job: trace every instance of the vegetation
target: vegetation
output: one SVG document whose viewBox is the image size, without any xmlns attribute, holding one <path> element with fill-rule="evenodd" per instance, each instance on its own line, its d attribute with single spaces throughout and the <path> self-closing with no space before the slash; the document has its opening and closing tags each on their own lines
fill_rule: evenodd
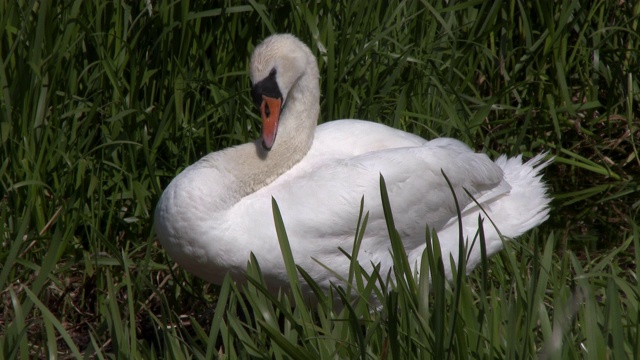
<svg viewBox="0 0 640 360">
<path fill-rule="evenodd" d="M 393 1 L 376 3 L 352 1 L 268 1 L 264 4 L 214 1 L 4 1 L 0 1 L 0 323 L 0 358 L 237 358 L 530 358 L 640 358 L 640 269 L 639 185 L 640 91 L 640 3 L 632 1 L 587 0 Z M 433 286 L 407 272 L 402 252 L 394 251 L 396 284 L 383 292 L 371 285 L 390 280 L 352 268 L 355 287 L 332 290 L 344 299 L 360 294 L 354 301 L 335 305 L 320 293 L 318 305 L 304 305 L 296 295 L 296 269 L 289 259 L 293 293 L 274 296 L 264 291 L 257 262 L 248 266 L 252 280 L 241 296 L 237 285 L 227 281 L 220 288 L 197 280 L 174 265 L 154 239 L 152 211 L 161 191 L 177 173 L 206 153 L 256 138 L 259 120 L 249 95 L 247 61 L 254 46 L 273 32 L 292 32 L 308 44 L 319 59 L 322 77 L 322 121 L 341 118 L 370 119 L 426 137 L 452 136 L 489 155 L 549 152 L 556 158 L 544 175 L 555 198 L 550 221 L 513 243 L 470 275 L 459 274 L 452 283 L 442 279 L 437 240 L 424 254 L 423 272 L 431 271 Z M 367 299 L 375 291 L 383 306 L 373 308 Z M 391 229 L 389 239 L 397 251 L 400 239 Z M 280 229 L 283 254 L 287 258 L 285 229 Z"/>
</svg>

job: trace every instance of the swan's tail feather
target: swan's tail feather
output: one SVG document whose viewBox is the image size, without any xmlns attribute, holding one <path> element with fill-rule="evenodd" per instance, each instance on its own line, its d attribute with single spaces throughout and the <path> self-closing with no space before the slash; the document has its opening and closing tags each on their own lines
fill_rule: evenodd
<svg viewBox="0 0 640 360">
<path fill-rule="evenodd" d="M 497 196 L 477 200 L 480 206 L 476 204 L 467 207 L 463 212 L 462 219 L 463 235 L 468 241 L 468 245 L 473 247 L 467 250 L 467 271 L 473 270 L 479 263 L 481 259 L 478 235 L 478 225 L 479 217 L 483 219 L 483 230 L 486 248 L 488 257 L 503 249 L 503 242 L 521 235 L 545 221 L 549 216 L 549 204 L 551 200 L 547 193 L 547 188 L 542 179 L 541 171 L 552 162 L 553 158 L 545 160 L 547 153 L 542 153 L 523 163 L 521 155 L 511 158 L 504 156 L 499 157 L 495 162 L 503 170 L 506 182 L 512 188 Z M 455 219 L 437 233 L 440 239 L 459 239 L 458 219 Z M 446 241 L 441 243 L 442 254 L 453 254 L 457 259 L 457 241 Z M 445 267 L 446 276 L 451 276 L 451 271 L 449 267 Z"/>
<path fill-rule="evenodd" d="M 490 219 L 500 219 L 495 223 L 500 232 L 507 237 L 516 237 L 533 228 L 548 219 L 550 198 L 547 192 L 547 186 L 542 180 L 541 171 L 552 162 L 553 158 L 545 160 L 549 153 L 542 153 L 523 163 L 521 156 L 508 159 L 504 154 L 495 161 L 504 171 L 505 179 L 512 187 L 509 195 L 499 201 L 501 206 L 497 207 L 494 212 L 488 212 Z"/>
</svg>

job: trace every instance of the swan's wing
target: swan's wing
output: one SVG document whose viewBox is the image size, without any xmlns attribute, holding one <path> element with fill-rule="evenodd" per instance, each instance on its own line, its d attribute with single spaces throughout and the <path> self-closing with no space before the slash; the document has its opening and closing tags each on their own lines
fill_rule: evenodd
<svg viewBox="0 0 640 360">
<path fill-rule="evenodd" d="M 498 196 L 509 190 L 508 185 L 502 187 L 503 179 L 502 170 L 485 155 L 475 153 L 463 144 L 453 139 L 439 139 L 417 147 L 389 149 L 371 152 L 350 158 L 319 162 L 306 158 L 289 172 L 266 187 L 242 199 L 230 212 L 234 218 L 241 219 L 246 214 L 261 214 L 258 219 L 252 218 L 251 234 L 274 234 L 271 207 L 271 196 L 277 200 L 295 254 L 297 248 L 300 254 L 317 254 L 318 260 L 335 254 L 337 246 L 348 250 L 352 243 L 357 222 L 360 201 L 364 196 L 365 210 L 369 212 L 369 221 L 363 246 L 363 252 L 381 252 L 380 256 L 388 255 L 388 237 L 380 197 L 379 176 L 384 175 L 397 228 L 408 251 L 423 244 L 426 224 L 438 230 L 456 216 L 456 206 L 449 186 L 442 175 L 443 170 L 449 179 L 462 210 L 473 201 L 463 189 L 467 190 L 476 198 L 488 198 Z"/>
<path fill-rule="evenodd" d="M 389 126 L 368 121 L 348 119 L 350 120 L 338 120 L 325 123 L 317 127 L 313 146 L 310 151 L 309 156 L 313 158 L 339 158 L 343 159 L 365 154 L 370 152 L 393 148 L 416 147 L 426 144 L 427 140 L 413 134 L 389 127 Z"/>
<path fill-rule="evenodd" d="M 456 207 L 451 187 L 455 191 L 459 207 L 463 210 L 471 201 L 464 188 L 475 198 L 481 201 L 495 195 L 493 190 L 500 185 L 503 179 L 502 170 L 483 154 L 476 154 L 469 150 L 452 147 L 450 143 L 439 144 L 430 143 L 421 147 L 390 149 L 373 152 L 346 159 L 316 165 L 307 169 L 300 169 L 299 176 L 275 185 L 271 192 L 276 199 L 289 204 L 296 204 L 303 199 L 313 209 L 326 209 L 330 211 L 339 211 L 353 204 L 357 207 L 361 197 L 365 195 L 365 202 L 370 211 L 381 209 L 379 181 L 380 174 L 384 177 L 394 213 L 399 221 L 407 216 L 438 229 L 456 215 Z M 450 189 L 443 175 L 443 171 L 451 183 Z"/>
</svg>

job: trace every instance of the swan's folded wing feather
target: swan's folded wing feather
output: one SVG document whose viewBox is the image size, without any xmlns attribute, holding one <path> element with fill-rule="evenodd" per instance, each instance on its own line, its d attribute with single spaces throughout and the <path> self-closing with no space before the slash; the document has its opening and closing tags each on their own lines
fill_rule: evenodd
<svg viewBox="0 0 640 360">
<path fill-rule="evenodd" d="M 364 197 L 365 211 L 370 212 L 365 240 L 371 248 L 385 249 L 388 239 L 380 197 L 379 175 L 385 178 L 396 226 L 408 249 L 424 242 L 425 225 L 439 229 L 456 216 L 456 206 L 449 186 L 441 173 L 447 174 L 462 210 L 473 201 L 463 189 L 467 189 L 474 198 L 486 198 L 498 196 L 509 190 L 508 185 L 504 186 L 502 170 L 485 155 L 472 152 L 467 146 L 453 139 L 440 139 L 427 143 L 423 146 L 380 150 L 345 159 L 326 159 L 318 162 L 307 158 L 271 184 L 244 198 L 231 211 L 240 217 L 244 213 L 255 214 L 258 207 L 265 218 L 258 220 L 256 226 L 273 226 L 270 208 L 272 195 L 278 203 L 291 239 L 301 239 L 295 243 L 306 247 L 305 252 L 316 243 L 318 251 L 332 249 L 338 246 L 349 249 L 355 233 L 360 201 Z M 327 240 L 336 242 L 335 246 L 327 246 Z M 274 232 L 261 230 L 255 232 L 262 234 Z"/>
</svg>

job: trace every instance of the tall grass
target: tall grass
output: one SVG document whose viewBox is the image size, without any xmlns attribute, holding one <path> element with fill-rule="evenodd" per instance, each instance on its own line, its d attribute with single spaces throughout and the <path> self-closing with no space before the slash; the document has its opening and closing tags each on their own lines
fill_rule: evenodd
<svg viewBox="0 0 640 360">
<path fill-rule="evenodd" d="M 0 300 L 0 358 L 58 357 L 224 358 L 249 357 L 286 358 L 516 357 L 573 358 L 640 357 L 638 326 L 640 235 L 638 220 L 640 108 L 640 3 L 605 1 L 389 1 L 388 5 L 345 1 L 238 3 L 183 1 L 170 2 L 42 1 L 0 1 L 0 184 Z M 334 288 L 334 293 L 348 301 L 337 305 L 319 292 L 317 306 L 307 305 L 296 296 L 295 283 L 305 272 L 288 262 L 294 293 L 275 296 L 265 291 L 257 262 L 249 263 L 251 280 L 243 293 L 228 279 L 220 288 L 201 282 L 173 265 L 154 239 L 151 214 L 162 189 L 177 173 L 204 154 L 255 138 L 259 122 L 248 92 L 247 61 L 254 46 L 272 32 L 292 32 L 310 45 L 322 68 L 322 121 L 343 118 L 361 118 L 384 123 L 425 137 L 452 136 L 487 154 L 531 154 L 550 149 L 557 159 L 545 174 L 555 199 L 550 221 L 488 261 L 477 271 L 448 283 L 441 275 L 437 237 L 423 257 L 421 273 L 431 272 L 432 285 L 408 272 L 398 238 L 391 233 L 396 271 L 387 291 L 374 285 L 391 280 L 380 274 L 365 274 L 354 260 L 351 273 L 356 288 Z M 285 227 L 279 228 L 283 255 L 287 256 Z M 356 245 L 366 225 L 366 214 L 362 214 Z"/>
</svg>

